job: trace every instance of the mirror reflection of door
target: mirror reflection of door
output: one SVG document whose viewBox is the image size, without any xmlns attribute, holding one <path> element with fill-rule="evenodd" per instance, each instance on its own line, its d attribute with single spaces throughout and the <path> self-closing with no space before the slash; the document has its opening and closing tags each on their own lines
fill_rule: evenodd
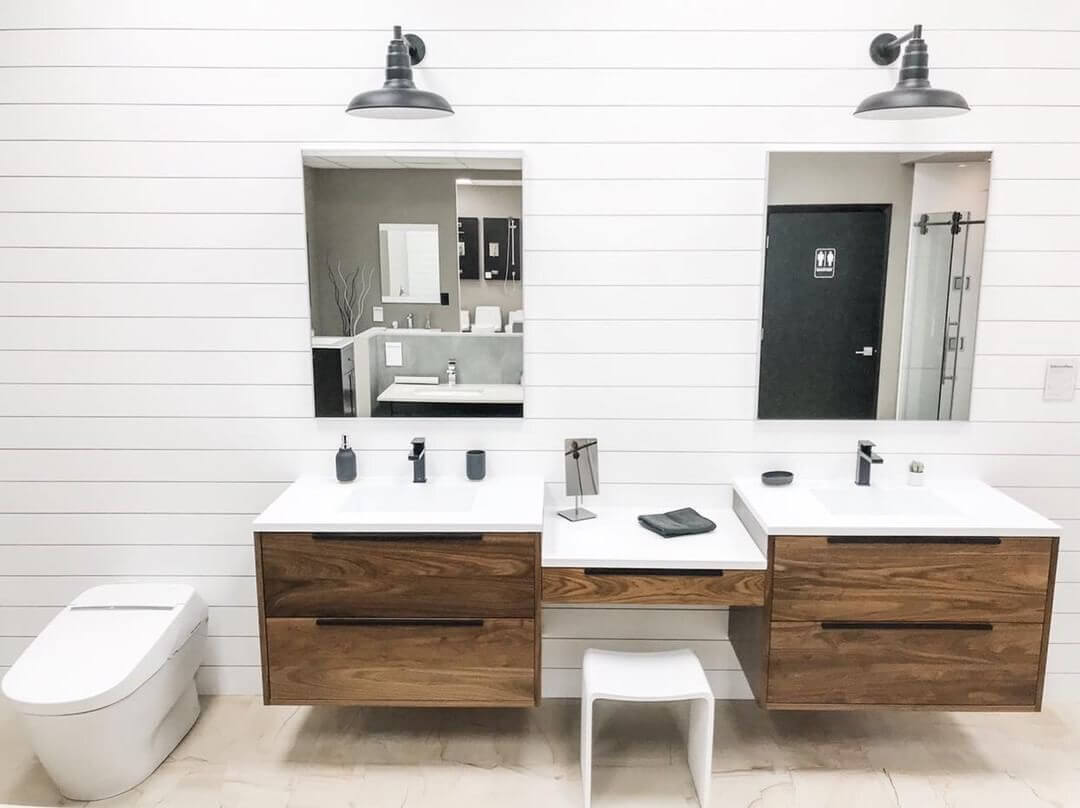
<svg viewBox="0 0 1080 808">
<path fill-rule="evenodd" d="M 759 419 L 871 419 L 876 418 L 881 340 L 891 205 L 770 205 L 768 214 L 759 382 Z"/>
</svg>

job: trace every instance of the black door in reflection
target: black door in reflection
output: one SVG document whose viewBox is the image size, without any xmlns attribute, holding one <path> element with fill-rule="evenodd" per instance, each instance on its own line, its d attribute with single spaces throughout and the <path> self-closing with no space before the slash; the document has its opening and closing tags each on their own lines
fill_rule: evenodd
<svg viewBox="0 0 1080 808">
<path fill-rule="evenodd" d="M 877 408 L 879 362 L 891 205 L 770 206 L 768 208 L 759 383 L 758 416 L 763 419 L 874 419 Z"/>
</svg>

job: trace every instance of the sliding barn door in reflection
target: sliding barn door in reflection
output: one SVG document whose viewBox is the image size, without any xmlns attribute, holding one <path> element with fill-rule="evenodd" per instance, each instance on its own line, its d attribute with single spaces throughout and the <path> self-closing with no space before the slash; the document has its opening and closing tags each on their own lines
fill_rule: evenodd
<svg viewBox="0 0 1080 808">
<path fill-rule="evenodd" d="M 981 263 L 984 221 L 973 219 L 970 212 L 951 211 L 921 214 L 914 225 L 908 283 L 908 326 L 905 331 L 900 387 L 901 417 L 905 419 L 932 420 L 968 420 L 974 361 L 974 342 Z"/>
</svg>

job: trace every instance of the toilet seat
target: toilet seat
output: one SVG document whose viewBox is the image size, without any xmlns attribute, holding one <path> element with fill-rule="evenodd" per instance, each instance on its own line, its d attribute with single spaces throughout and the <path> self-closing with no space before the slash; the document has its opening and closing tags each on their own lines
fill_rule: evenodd
<svg viewBox="0 0 1080 808">
<path fill-rule="evenodd" d="M 191 586 L 172 584 L 116 584 L 96 587 L 86 591 L 54 618 L 12 666 L 2 681 L 3 694 L 22 712 L 31 715 L 52 716 L 84 713 L 110 706 L 130 695 L 155 674 L 206 620 L 206 607 Z"/>
</svg>

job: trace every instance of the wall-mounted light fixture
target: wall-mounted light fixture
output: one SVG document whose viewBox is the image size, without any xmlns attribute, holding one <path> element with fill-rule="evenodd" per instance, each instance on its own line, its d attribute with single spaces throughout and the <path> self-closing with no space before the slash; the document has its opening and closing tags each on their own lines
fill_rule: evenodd
<svg viewBox="0 0 1080 808">
<path fill-rule="evenodd" d="M 952 116 L 968 112 L 970 108 L 964 97 L 955 92 L 932 88 L 929 81 L 928 50 L 922 35 L 922 25 L 915 25 L 912 31 L 900 37 L 887 33 L 880 34 L 873 39 L 870 46 L 871 59 L 878 65 L 893 64 L 900 55 L 902 44 L 906 42 L 898 83 L 892 90 L 873 94 L 862 101 L 854 112 L 855 117 L 873 119 L 914 119 Z"/>
<path fill-rule="evenodd" d="M 425 56 L 426 48 L 422 39 L 414 34 L 402 34 L 402 26 L 395 26 L 388 49 L 384 84 L 382 88 L 359 93 L 350 102 L 346 110 L 351 115 L 376 118 L 405 119 L 453 116 L 454 111 L 445 98 L 435 93 L 417 89 L 412 79 L 412 65 L 419 64 Z"/>
</svg>

